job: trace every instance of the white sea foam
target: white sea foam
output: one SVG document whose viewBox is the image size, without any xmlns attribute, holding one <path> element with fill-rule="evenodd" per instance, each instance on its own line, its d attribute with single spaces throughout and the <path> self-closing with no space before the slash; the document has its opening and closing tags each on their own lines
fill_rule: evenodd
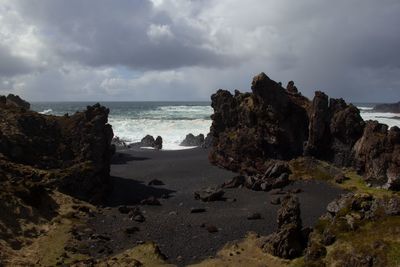
<svg viewBox="0 0 400 267">
<path fill-rule="evenodd" d="M 361 112 L 361 115 L 364 120 L 375 120 L 381 123 L 386 124 L 390 127 L 396 126 L 400 127 L 400 114 L 398 113 L 390 113 L 372 112 Z"/>
<path fill-rule="evenodd" d="M 113 128 L 114 134 L 129 143 L 134 142 L 139 142 L 145 135 L 149 134 L 155 137 L 160 135 L 163 139 L 163 149 L 168 150 L 188 149 L 193 147 L 183 147 L 179 145 L 188 133 L 196 135 L 201 133 L 207 135 L 211 125 L 210 115 L 212 114 L 212 108 L 208 106 L 164 106 L 154 109 L 132 114 L 110 114 L 109 122 Z"/>
<path fill-rule="evenodd" d="M 365 111 L 369 111 L 373 110 L 373 107 L 363 107 L 361 106 L 356 108 L 360 109 L 358 110 Z"/>
<path fill-rule="evenodd" d="M 38 113 L 43 114 L 50 114 L 54 111 L 51 109 L 48 109 L 44 110 Z"/>
</svg>

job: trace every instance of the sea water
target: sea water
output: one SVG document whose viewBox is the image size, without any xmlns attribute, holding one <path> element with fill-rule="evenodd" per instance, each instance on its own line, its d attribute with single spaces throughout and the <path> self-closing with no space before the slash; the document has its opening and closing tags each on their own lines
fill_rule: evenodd
<svg viewBox="0 0 400 267">
<path fill-rule="evenodd" d="M 114 135 L 129 143 L 140 141 L 145 135 L 149 134 L 155 137 L 159 135 L 163 138 L 163 148 L 167 150 L 185 149 L 179 145 L 188 133 L 196 135 L 201 133 L 207 135 L 212 122 L 210 116 L 213 112 L 209 102 L 102 102 L 102 104 L 110 109 L 109 122 L 113 126 Z M 86 106 L 95 104 L 95 102 L 37 102 L 31 104 L 33 110 L 37 111 L 44 114 L 59 115 L 63 115 L 66 113 L 72 114 L 77 111 L 84 110 Z M 400 114 L 372 112 L 374 104 L 363 103 L 361 104 L 354 104 L 360 108 L 362 119 L 369 120 L 377 120 L 390 126 L 400 126 Z"/>
<path fill-rule="evenodd" d="M 187 134 L 191 133 L 197 135 L 202 133 L 206 136 L 210 129 L 211 124 L 211 120 L 210 116 L 213 111 L 209 102 L 103 102 L 99 103 L 110 109 L 109 122 L 113 126 L 114 135 L 128 143 L 139 142 L 145 135 L 149 134 L 155 137 L 160 135 L 163 139 L 163 148 L 168 150 L 185 149 L 179 145 L 184 139 Z M 32 109 L 43 114 L 54 115 L 63 115 L 67 113 L 71 115 L 77 111 L 86 110 L 86 106 L 95 104 L 95 102 L 38 102 L 30 104 Z"/>
</svg>

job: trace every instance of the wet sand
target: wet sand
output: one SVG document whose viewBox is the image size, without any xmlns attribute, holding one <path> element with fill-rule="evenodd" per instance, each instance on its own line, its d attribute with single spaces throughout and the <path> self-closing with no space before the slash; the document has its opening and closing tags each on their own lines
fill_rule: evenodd
<svg viewBox="0 0 400 267">
<path fill-rule="evenodd" d="M 207 187 L 216 186 L 233 177 L 234 173 L 221 169 L 210 164 L 207 157 L 207 150 L 198 148 L 178 151 L 132 150 L 120 151 L 115 155 L 111 169 L 114 188 L 107 201 L 103 213 L 94 217 L 91 221 L 92 226 L 97 232 L 111 236 L 112 240 L 108 244 L 114 253 L 134 246 L 139 243 L 147 241 L 154 241 L 159 245 L 161 252 L 167 256 L 170 262 L 182 266 L 193 263 L 214 255 L 227 242 L 243 238 L 247 232 L 252 231 L 265 236 L 276 229 L 276 212 L 279 206 L 270 204 L 271 199 L 277 196 L 270 193 L 252 191 L 245 188 L 231 189 L 224 189 L 226 201 L 218 201 L 205 203 L 194 199 L 194 191 Z M 284 189 L 292 189 L 299 188 L 303 191 L 298 194 L 301 204 L 302 218 L 304 226 L 312 226 L 319 216 L 325 212 L 327 204 L 343 191 L 332 187 L 322 182 L 297 182 Z M 141 223 L 130 220 L 127 214 L 121 214 L 118 210 L 119 205 L 139 206 L 146 220 Z M 144 206 L 137 203 L 150 196 L 154 196 L 160 199 L 161 206 Z M 148 182 L 154 179 L 162 180 L 165 185 L 161 186 L 148 186 Z M 204 224 L 215 226 L 219 230 L 215 233 L 210 233 L 205 229 Z M 131 235 L 127 235 L 124 230 L 129 227 L 137 227 L 139 231 Z M 256 212 L 263 217 L 259 220 L 248 220 L 247 216 Z M 205 208 L 207 212 L 194 214 L 190 213 L 191 208 Z"/>
</svg>

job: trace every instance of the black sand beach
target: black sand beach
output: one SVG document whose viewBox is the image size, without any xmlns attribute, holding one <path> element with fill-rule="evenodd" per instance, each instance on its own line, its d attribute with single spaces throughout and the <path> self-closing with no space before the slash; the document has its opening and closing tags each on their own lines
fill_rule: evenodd
<svg viewBox="0 0 400 267">
<path fill-rule="evenodd" d="M 132 247 L 142 242 L 153 241 L 157 243 L 162 251 L 168 258 L 171 263 L 182 265 L 196 262 L 213 255 L 227 242 L 243 238 L 250 230 L 262 235 L 267 235 L 276 229 L 276 212 L 279 206 L 270 204 L 271 199 L 277 196 L 270 193 L 250 191 L 244 188 L 224 190 L 226 200 L 206 203 L 194 199 L 194 191 L 207 187 L 219 185 L 233 177 L 234 173 L 221 169 L 210 164 L 207 157 L 208 150 L 198 148 L 178 151 L 134 150 L 119 151 L 115 156 L 111 168 L 114 188 L 101 215 L 94 217 L 90 222 L 97 233 L 112 236 L 112 240 L 106 245 L 113 253 Z M 302 219 L 304 226 L 311 226 L 319 216 L 323 214 L 328 203 L 341 193 L 341 190 L 332 187 L 322 182 L 297 182 L 284 189 L 292 189 L 299 188 L 303 191 L 298 194 L 301 204 Z M 127 214 L 120 213 L 117 208 L 122 205 L 133 206 L 139 206 L 146 220 L 141 223 L 130 220 Z M 150 196 L 154 196 L 160 199 L 161 206 L 144 206 L 137 203 Z M 154 179 L 162 180 L 165 185 L 161 186 L 148 186 L 148 182 Z M 248 220 L 247 216 L 258 212 L 263 217 L 259 220 Z M 131 235 L 126 235 L 125 230 L 130 227 L 137 227 L 138 231 Z M 205 208 L 206 212 L 194 214 L 190 213 L 191 208 Z M 209 233 L 203 225 L 219 228 L 217 233 Z M 92 253 L 96 255 L 96 247 L 92 247 Z"/>
</svg>

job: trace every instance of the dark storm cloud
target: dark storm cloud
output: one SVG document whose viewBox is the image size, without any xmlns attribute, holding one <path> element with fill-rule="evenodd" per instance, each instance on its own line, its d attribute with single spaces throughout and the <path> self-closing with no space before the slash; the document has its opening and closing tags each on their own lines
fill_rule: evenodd
<svg viewBox="0 0 400 267">
<path fill-rule="evenodd" d="M 70 0 L 66 1 L 52 0 L 43 0 L 33 4 L 28 1 L 18 1 L 20 10 L 28 20 L 39 26 L 43 38 L 56 53 L 67 60 L 73 60 L 93 67 L 122 65 L 137 69 L 169 69 L 195 65 L 206 66 L 224 65 L 230 62 L 229 57 L 221 57 L 214 51 L 202 46 L 206 40 L 202 39 L 202 33 L 193 28 L 188 29 L 174 24 L 169 15 L 164 12 L 155 10 L 153 4 L 147 0 L 121 1 L 100 0 L 92 1 Z"/>
<path fill-rule="evenodd" d="M 23 59 L 17 56 L 12 55 L 10 50 L 6 47 L 0 44 L 0 77 L 9 77 L 21 74 L 30 73 L 33 69 L 33 67 L 27 62 Z"/>
<path fill-rule="evenodd" d="M 18 85 L 17 91 L 39 99 L 43 97 L 87 99 L 98 98 L 142 100 L 182 98 L 193 99 L 207 99 L 218 88 L 249 90 L 251 78 L 263 70 L 273 79 L 284 83 L 293 79 L 304 94 L 311 97 L 315 90 L 323 90 L 333 97 L 342 97 L 349 101 L 400 101 L 400 36 L 398 28 L 400 24 L 400 1 L 396 0 L 304 0 L 300 1 L 284 0 L 250 0 L 244 1 L 222 0 L 142 0 L 122 1 L 100 0 L 40 0 L 36 1 L 0 0 L 0 40 L 0 76 L 18 74 L 14 80 L 7 83 Z M 51 88 L 43 89 L 47 85 L 57 87 L 57 93 L 51 94 Z"/>
</svg>

